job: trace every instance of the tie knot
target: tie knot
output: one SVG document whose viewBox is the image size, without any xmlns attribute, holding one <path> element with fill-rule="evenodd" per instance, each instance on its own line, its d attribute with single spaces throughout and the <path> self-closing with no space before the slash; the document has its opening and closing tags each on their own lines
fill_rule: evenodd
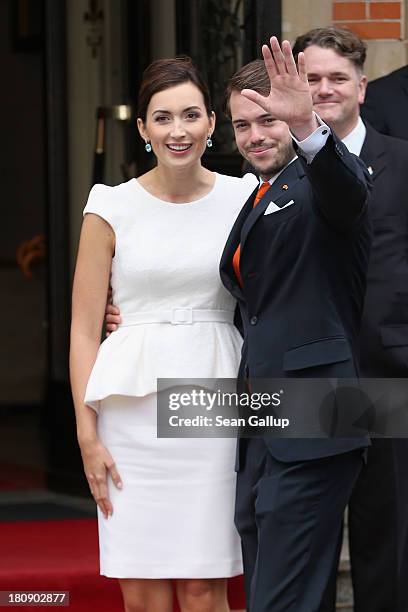
<svg viewBox="0 0 408 612">
<path fill-rule="evenodd" d="M 254 203 L 254 207 L 258 204 L 260 200 L 269 188 L 270 187 L 270 183 L 268 182 L 262 182 L 257 192 L 256 197 Z"/>
</svg>

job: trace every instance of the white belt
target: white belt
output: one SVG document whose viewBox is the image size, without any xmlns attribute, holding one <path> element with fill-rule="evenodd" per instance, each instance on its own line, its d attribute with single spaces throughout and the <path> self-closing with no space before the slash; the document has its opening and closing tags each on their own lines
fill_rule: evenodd
<svg viewBox="0 0 408 612">
<path fill-rule="evenodd" d="M 157 323 L 169 323 L 175 325 L 186 325 L 198 322 L 210 322 L 233 323 L 234 317 L 234 312 L 229 310 L 202 309 L 198 309 L 187 307 L 178 307 L 167 310 L 153 311 L 145 311 L 134 313 L 126 314 L 121 317 L 122 319 L 121 327 L 128 326 Z"/>
</svg>

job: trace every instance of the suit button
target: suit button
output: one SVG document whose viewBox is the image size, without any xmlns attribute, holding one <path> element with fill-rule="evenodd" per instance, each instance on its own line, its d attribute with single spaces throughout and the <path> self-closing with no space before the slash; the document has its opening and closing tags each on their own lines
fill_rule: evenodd
<svg viewBox="0 0 408 612">
<path fill-rule="evenodd" d="M 256 325 L 258 321 L 258 317 L 257 316 L 253 316 L 252 318 L 251 316 L 250 323 L 252 325 Z"/>
</svg>

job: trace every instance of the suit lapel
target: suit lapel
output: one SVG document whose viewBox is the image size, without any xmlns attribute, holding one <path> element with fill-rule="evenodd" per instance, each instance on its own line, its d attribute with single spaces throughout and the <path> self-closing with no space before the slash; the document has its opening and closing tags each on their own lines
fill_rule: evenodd
<svg viewBox="0 0 408 612">
<path fill-rule="evenodd" d="M 258 186 L 249 197 L 240 212 L 236 220 L 228 238 L 220 261 L 220 274 L 224 285 L 236 299 L 241 300 L 243 299 L 243 294 L 234 270 L 232 264 L 233 256 L 237 248 L 241 241 L 241 234 L 242 228 L 248 216 L 253 209 L 253 204 L 258 190 Z"/>
<path fill-rule="evenodd" d="M 366 135 L 360 155 L 360 157 L 366 165 L 372 178 L 374 182 L 380 174 L 386 167 L 386 149 L 383 135 L 372 128 L 369 124 L 365 122 L 366 130 Z"/>
<path fill-rule="evenodd" d="M 296 159 L 283 171 L 266 192 L 257 205 L 248 215 L 242 227 L 241 236 L 241 251 L 243 250 L 245 243 L 250 232 L 258 220 L 264 213 L 270 202 L 276 200 L 289 191 L 299 179 L 303 177 L 305 173 L 297 159 Z"/>
<path fill-rule="evenodd" d="M 243 300 L 243 293 L 235 274 L 232 263 L 233 256 L 239 244 L 241 244 L 241 257 L 244 245 L 250 231 L 254 226 L 257 220 L 262 216 L 270 202 L 276 200 L 284 194 L 289 192 L 296 182 L 303 177 L 305 173 L 299 161 L 295 159 L 281 174 L 267 191 L 254 209 L 253 204 L 259 187 L 257 187 L 246 202 L 238 216 L 229 236 L 222 255 L 220 263 L 220 274 L 224 285 L 237 300 Z"/>
</svg>

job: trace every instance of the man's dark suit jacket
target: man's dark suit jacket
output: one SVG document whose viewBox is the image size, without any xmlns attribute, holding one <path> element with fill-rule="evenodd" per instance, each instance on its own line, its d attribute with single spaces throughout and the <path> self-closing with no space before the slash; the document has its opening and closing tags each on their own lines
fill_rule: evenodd
<svg viewBox="0 0 408 612">
<path fill-rule="evenodd" d="M 301 156 L 284 170 L 254 209 L 255 191 L 245 204 L 232 229 L 221 259 L 220 270 L 223 283 L 238 300 L 244 325 L 245 337 L 240 372 L 246 372 L 250 379 L 295 377 L 352 378 L 358 373 L 357 356 L 357 338 L 360 328 L 371 239 L 371 229 L 368 212 L 370 178 L 363 163 L 349 151 L 333 133 L 310 165 Z M 368 445 L 364 437 L 345 439 L 277 439 L 265 437 L 265 441 L 273 455 L 281 461 L 293 461 L 331 456 Z M 241 258 L 240 267 L 244 285 L 242 290 L 232 268 L 233 253 L 241 242 Z M 294 204 L 268 215 L 263 214 L 272 200 L 281 208 L 292 200 Z"/>
<path fill-rule="evenodd" d="M 361 377 L 407 377 L 408 371 L 408 143 L 402 140 L 382 135 L 366 123 L 367 133 L 360 156 L 367 166 L 372 168 L 372 176 L 374 187 L 370 201 L 370 211 L 373 224 L 373 247 L 370 259 L 367 287 L 362 327 L 360 335 L 360 355 Z"/>
<path fill-rule="evenodd" d="M 365 103 L 362 107 L 361 112 L 363 119 L 367 120 L 375 129 L 384 134 L 404 139 L 408 139 L 408 123 L 407 119 L 408 111 L 408 66 L 405 66 L 384 77 L 371 81 L 368 85 Z"/>
</svg>

